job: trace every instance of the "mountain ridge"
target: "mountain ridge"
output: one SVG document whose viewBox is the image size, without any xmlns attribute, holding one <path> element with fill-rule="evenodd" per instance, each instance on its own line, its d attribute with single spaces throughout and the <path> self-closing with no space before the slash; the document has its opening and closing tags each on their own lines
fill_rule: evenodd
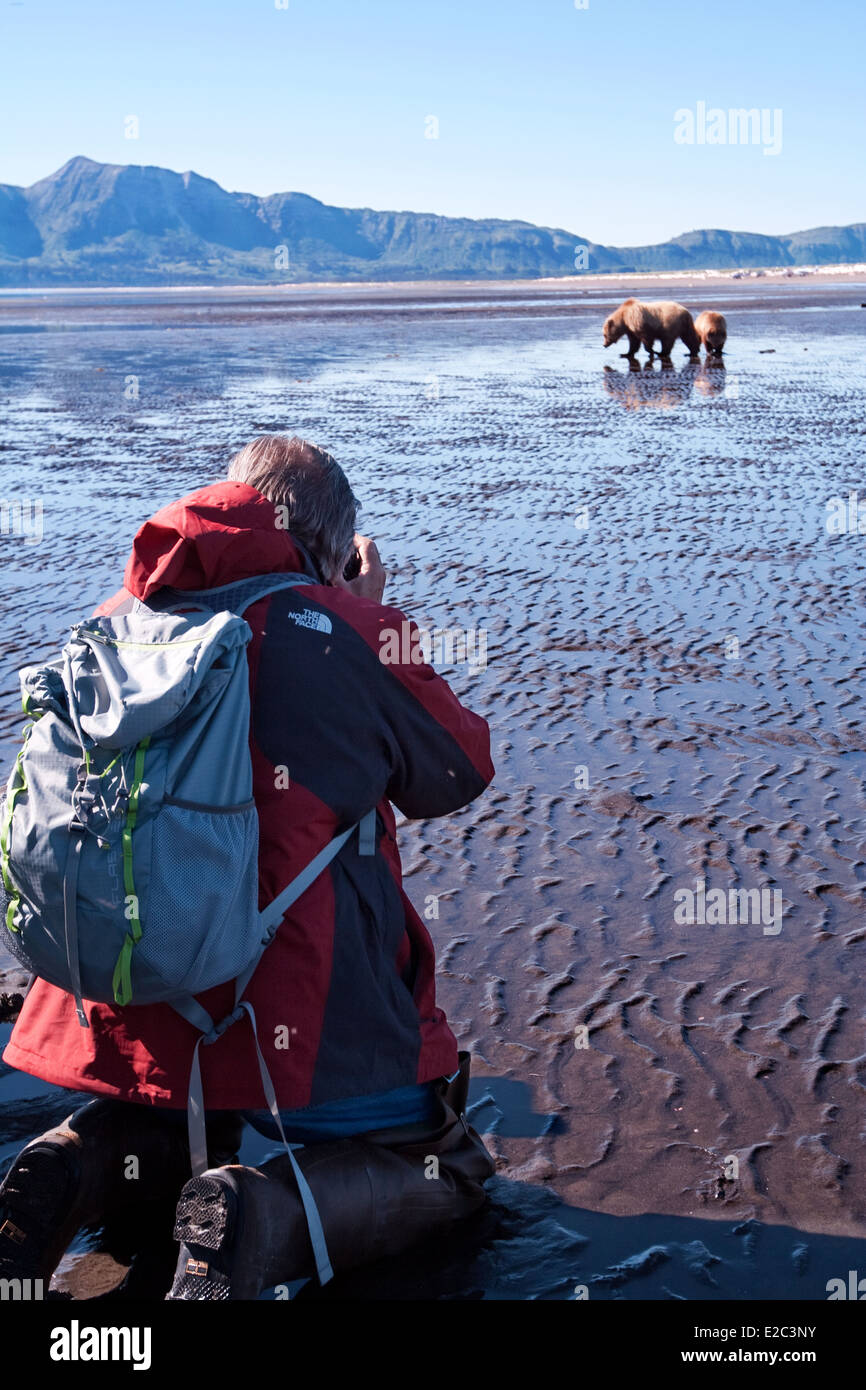
<svg viewBox="0 0 866 1390">
<path fill-rule="evenodd" d="M 541 227 L 523 220 L 454 218 L 428 213 L 337 207 L 294 191 L 264 195 L 230 191 L 194 171 L 178 172 L 151 165 L 111 165 L 76 155 L 58 170 L 26 188 L 0 183 L 0 285 L 17 287 L 63 285 L 275 284 L 296 281 L 438 280 L 464 278 L 499 280 L 611 272 L 724 270 L 866 261 L 866 223 L 814 228 L 781 236 L 700 228 L 654 246 L 610 247 L 560 228 Z"/>
</svg>

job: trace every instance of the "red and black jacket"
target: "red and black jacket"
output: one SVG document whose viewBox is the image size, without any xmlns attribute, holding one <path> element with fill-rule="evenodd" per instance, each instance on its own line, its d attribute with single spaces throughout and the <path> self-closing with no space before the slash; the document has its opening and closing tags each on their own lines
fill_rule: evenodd
<svg viewBox="0 0 866 1390">
<path fill-rule="evenodd" d="M 361 857 L 355 836 L 286 915 L 247 990 L 281 1108 L 297 1108 L 427 1081 L 457 1069 L 457 1043 L 435 998 L 435 961 L 431 937 L 403 891 L 392 804 L 410 819 L 443 816 L 478 797 L 493 777 L 487 722 L 462 707 L 444 680 L 417 658 L 417 642 L 399 642 L 401 660 L 382 663 L 380 633 L 415 631 L 402 612 L 321 583 L 311 574 L 310 583 L 278 592 L 248 608 L 251 705 L 250 743 L 260 828 L 259 873 L 260 907 L 264 907 L 339 830 L 377 806 L 376 854 Z M 86 1003 L 90 1029 L 79 1027 L 70 995 L 39 979 L 29 991 L 3 1058 L 8 1064 L 65 1087 L 158 1105 L 185 1107 L 195 1030 L 166 1005 L 117 1007 Z M 97 611 L 113 613 L 167 585 L 184 590 L 213 588 L 259 574 L 306 571 L 308 562 L 278 521 L 274 506 L 246 484 L 223 482 L 202 489 L 160 511 L 136 536 L 121 592 Z M 257 1108 L 264 1103 L 250 1030 L 240 1022 L 200 1052 L 207 1108 Z M 233 989 L 229 983 L 199 997 L 213 1018 L 231 1011 Z"/>
</svg>

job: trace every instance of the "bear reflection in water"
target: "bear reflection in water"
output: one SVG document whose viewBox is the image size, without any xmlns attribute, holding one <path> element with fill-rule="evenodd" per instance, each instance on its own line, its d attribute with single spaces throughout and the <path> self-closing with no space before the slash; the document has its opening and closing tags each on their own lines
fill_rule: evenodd
<svg viewBox="0 0 866 1390">
<path fill-rule="evenodd" d="M 725 365 L 721 357 L 708 355 L 695 374 L 694 379 L 695 389 L 702 395 L 706 397 L 725 395 L 726 391 Z"/>
<path fill-rule="evenodd" d="M 634 410 L 644 408 L 673 409 L 685 403 L 694 389 L 704 397 L 721 396 L 725 391 L 725 366 L 720 358 L 708 359 L 701 363 L 687 363 L 678 370 L 669 364 L 657 367 L 648 362 L 643 365 L 636 361 L 630 362 L 626 371 L 608 365 L 604 366 L 604 390 L 627 409 Z"/>
</svg>

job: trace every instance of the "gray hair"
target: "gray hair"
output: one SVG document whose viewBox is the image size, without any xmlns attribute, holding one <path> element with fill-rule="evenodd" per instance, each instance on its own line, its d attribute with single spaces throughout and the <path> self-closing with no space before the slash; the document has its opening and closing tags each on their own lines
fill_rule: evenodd
<svg viewBox="0 0 866 1390">
<path fill-rule="evenodd" d="M 326 579 L 332 580 L 341 572 L 349 556 L 356 527 L 357 500 L 341 467 L 328 452 L 296 436 L 263 435 L 255 438 L 234 456 L 229 465 L 228 478 L 250 485 L 276 505 L 287 509 L 287 531 L 299 539 L 320 563 Z"/>
</svg>

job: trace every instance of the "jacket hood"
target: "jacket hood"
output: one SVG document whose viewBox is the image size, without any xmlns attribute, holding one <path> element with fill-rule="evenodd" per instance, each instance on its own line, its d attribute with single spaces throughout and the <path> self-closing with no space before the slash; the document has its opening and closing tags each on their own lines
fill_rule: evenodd
<svg viewBox="0 0 866 1390">
<path fill-rule="evenodd" d="M 143 602 L 164 585 L 186 591 L 213 588 L 257 575 L 281 572 L 303 572 L 310 568 L 302 551 L 285 529 L 279 526 L 279 515 L 273 503 L 247 484 L 226 480 L 200 489 L 158 511 L 136 534 L 124 577 L 124 588 Z"/>
</svg>

